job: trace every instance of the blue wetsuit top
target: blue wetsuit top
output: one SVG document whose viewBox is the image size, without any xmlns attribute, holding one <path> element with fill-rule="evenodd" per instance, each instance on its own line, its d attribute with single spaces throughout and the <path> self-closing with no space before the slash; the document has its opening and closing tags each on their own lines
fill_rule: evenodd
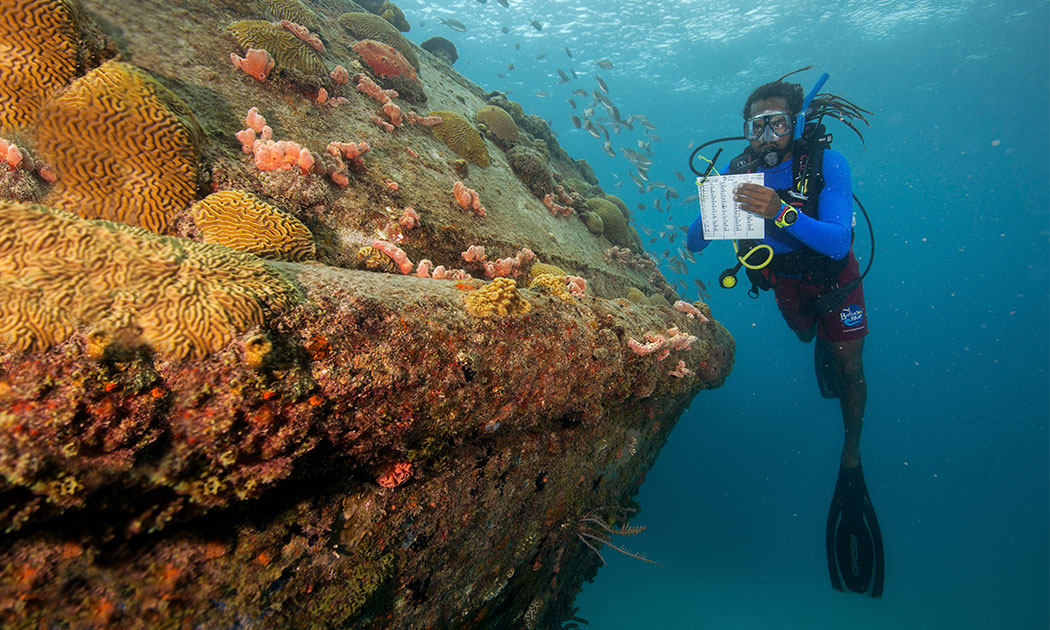
<svg viewBox="0 0 1050 630">
<path fill-rule="evenodd" d="M 827 148 L 823 155 L 823 173 L 825 184 L 818 198 L 818 219 L 800 212 L 797 221 L 787 228 L 779 228 L 769 219 L 765 220 L 765 238 L 760 242 L 771 246 L 775 254 L 793 251 L 805 245 L 838 261 L 850 252 L 853 219 L 851 175 L 849 165 L 841 153 Z M 759 169 L 765 176 L 765 186 L 778 190 L 789 188 L 793 185 L 792 160 L 787 160 L 771 169 Z M 687 237 L 687 248 L 694 252 L 699 252 L 711 242 L 704 239 L 701 220 L 699 216 L 690 227 Z"/>
</svg>

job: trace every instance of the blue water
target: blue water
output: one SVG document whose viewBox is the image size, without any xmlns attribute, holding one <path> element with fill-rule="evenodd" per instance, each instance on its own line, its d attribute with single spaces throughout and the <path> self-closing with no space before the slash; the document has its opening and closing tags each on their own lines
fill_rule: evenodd
<svg viewBox="0 0 1050 630">
<path fill-rule="evenodd" d="M 817 68 L 796 78 L 808 87 L 822 70 L 832 75 L 825 88 L 875 112 L 863 144 L 844 127 L 832 125 L 836 147 L 852 162 L 855 191 L 873 215 L 877 242 L 875 265 L 865 284 L 871 332 L 865 346 L 868 403 L 862 447 L 867 481 L 882 524 L 888 566 L 884 599 L 872 600 L 831 590 L 824 555 L 824 524 L 842 442 L 838 403 L 819 398 L 812 373 L 812 353 L 786 328 L 769 294 L 753 302 L 742 289 L 717 289 L 716 275 L 732 260 L 727 244 L 715 244 L 681 277 L 687 298 L 696 299 L 695 276 L 710 286 L 710 307 L 737 339 L 736 367 L 722 389 L 701 393 L 678 425 L 638 496 L 647 532 L 624 543 L 665 565 L 659 568 L 607 551 L 608 563 L 577 601 L 591 628 L 814 628 L 899 629 L 1048 628 L 1048 615 L 1048 272 L 1048 115 L 1048 4 L 1044 1 L 983 2 L 926 0 L 857 2 L 771 1 L 759 2 L 510 0 L 511 8 L 468 0 L 434 3 L 402 0 L 416 42 L 437 34 L 455 41 L 461 56 L 455 68 L 487 89 L 500 89 L 549 121 L 570 154 L 589 160 L 607 191 L 649 207 L 635 221 L 652 229 L 690 223 L 697 208 L 673 202 L 671 213 L 652 210 L 658 191 L 640 196 L 626 176 L 633 166 L 618 151 L 641 137 L 640 128 L 613 137 L 616 159 L 603 154 L 598 141 L 571 126 L 570 89 L 596 89 L 592 74 L 602 75 L 621 114 L 643 113 L 659 128 L 651 177 L 677 187 L 683 198 L 693 192 L 671 169 L 685 173 L 690 144 L 739 133 L 741 107 L 751 89 L 805 64 Z M 675 253 L 683 238 L 648 245 L 652 254 Z M 438 17 L 459 19 L 469 30 L 459 34 L 438 23 Z M 572 66 L 580 79 L 559 85 L 556 69 Z M 869 239 L 859 228 L 856 250 L 864 265 Z M 598 58 L 613 62 L 611 71 L 596 68 Z"/>
</svg>

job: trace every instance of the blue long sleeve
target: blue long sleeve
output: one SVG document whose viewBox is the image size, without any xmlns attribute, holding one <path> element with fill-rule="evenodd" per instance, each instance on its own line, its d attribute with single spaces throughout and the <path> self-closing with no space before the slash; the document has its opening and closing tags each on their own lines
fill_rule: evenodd
<svg viewBox="0 0 1050 630">
<path fill-rule="evenodd" d="M 839 261 L 848 254 L 851 245 L 852 227 L 852 185 L 849 165 L 841 154 L 835 151 L 828 150 L 824 152 L 823 169 L 825 184 L 819 196 L 818 209 L 819 220 L 800 213 L 798 221 L 784 232 L 818 252 Z"/>
</svg>

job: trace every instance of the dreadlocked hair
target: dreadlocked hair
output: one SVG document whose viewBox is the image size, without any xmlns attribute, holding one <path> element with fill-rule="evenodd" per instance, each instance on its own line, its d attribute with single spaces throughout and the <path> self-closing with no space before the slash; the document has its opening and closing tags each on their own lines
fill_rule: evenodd
<svg viewBox="0 0 1050 630">
<path fill-rule="evenodd" d="M 815 96 L 810 103 L 806 118 L 806 126 L 820 126 L 825 116 L 830 116 L 840 121 L 857 134 L 863 145 L 864 139 L 859 128 L 859 122 L 870 128 L 870 124 L 865 115 L 871 115 L 872 112 L 856 105 L 846 98 L 831 93 L 822 93 Z M 750 109 L 755 101 L 773 98 L 783 98 L 786 102 L 789 113 L 796 115 L 800 112 L 804 98 L 802 85 L 783 81 L 792 75 L 812 68 L 811 65 L 793 71 L 771 82 L 761 85 L 750 94 L 743 108 L 743 116 L 746 120 L 750 115 Z"/>
</svg>

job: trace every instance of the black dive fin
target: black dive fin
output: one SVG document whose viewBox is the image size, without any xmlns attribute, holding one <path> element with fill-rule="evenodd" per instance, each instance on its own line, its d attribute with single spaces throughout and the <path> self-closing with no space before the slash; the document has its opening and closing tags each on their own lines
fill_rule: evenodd
<svg viewBox="0 0 1050 630">
<path fill-rule="evenodd" d="M 826 533 L 826 550 L 832 586 L 841 591 L 851 591 L 877 598 L 882 596 L 885 574 L 885 562 L 881 532 L 873 506 L 865 485 L 861 465 L 854 468 L 840 468 L 839 474 L 829 512 Z"/>
<path fill-rule="evenodd" d="M 835 376 L 831 362 L 830 349 L 827 341 L 818 337 L 814 343 L 814 364 L 817 383 L 823 398 L 830 399 L 840 398 Z"/>
</svg>

